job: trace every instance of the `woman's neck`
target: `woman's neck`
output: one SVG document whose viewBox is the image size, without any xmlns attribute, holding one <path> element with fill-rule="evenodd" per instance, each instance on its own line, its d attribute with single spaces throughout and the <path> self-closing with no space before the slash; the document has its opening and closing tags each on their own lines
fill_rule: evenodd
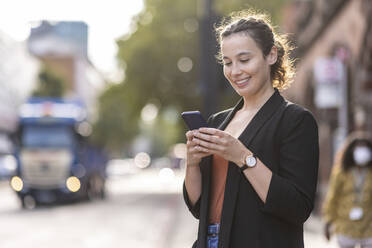
<svg viewBox="0 0 372 248">
<path fill-rule="evenodd" d="M 273 94 L 275 92 L 274 88 L 270 85 L 271 86 L 266 87 L 256 94 L 257 95 L 251 96 L 243 96 L 244 102 L 244 104 L 241 110 L 242 111 L 254 111 L 260 109 Z"/>
</svg>

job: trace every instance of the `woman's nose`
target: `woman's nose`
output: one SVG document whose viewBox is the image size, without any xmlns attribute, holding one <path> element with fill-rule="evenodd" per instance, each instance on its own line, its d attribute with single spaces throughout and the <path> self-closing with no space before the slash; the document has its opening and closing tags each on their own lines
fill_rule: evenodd
<svg viewBox="0 0 372 248">
<path fill-rule="evenodd" d="M 241 68 L 237 65 L 232 65 L 231 71 L 232 75 L 240 75 L 241 73 Z"/>
</svg>

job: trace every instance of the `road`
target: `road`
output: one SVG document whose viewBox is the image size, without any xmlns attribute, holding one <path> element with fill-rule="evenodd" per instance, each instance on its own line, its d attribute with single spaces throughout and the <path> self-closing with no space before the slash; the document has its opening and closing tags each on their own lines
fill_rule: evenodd
<svg viewBox="0 0 372 248">
<path fill-rule="evenodd" d="M 4 182 L 0 184 L 0 195 L 1 199 L 0 210 L 0 247 L 13 248 L 25 247 L 46 248 L 52 247 L 57 248 L 63 247 L 78 248 L 128 247 L 143 248 L 189 248 L 196 236 L 197 228 L 197 223 L 189 213 L 182 200 L 181 192 L 183 175 L 181 171 L 174 176 L 159 176 L 158 171 L 152 170 L 143 171 L 145 172 L 110 179 L 107 184 L 108 194 L 107 199 L 102 201 L 88 202 L 42 207 L 30 210 L 21 210 L 17 198 Z M 320 219 L 312 216 L 305 226 L 305 247 L 324 248 L 335 248 L 334 240 L 330 243 L 326 243 L 321 235 L 321 224 Z"/>
</svg>

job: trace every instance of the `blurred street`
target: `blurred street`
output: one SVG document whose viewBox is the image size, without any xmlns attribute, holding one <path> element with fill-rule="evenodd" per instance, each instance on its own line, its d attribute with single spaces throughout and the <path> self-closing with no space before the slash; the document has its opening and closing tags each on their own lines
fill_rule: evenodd
<svg viewBox="0 0 372 248">
<path fill-rule="evenodd" d="M 41 248 L 52 246 L 56 248 L 63 247 L 79 248 L 90 247 L 125 247 L 148 248 L 189 248 L 196 236 L 197 228 L 197 223 L 189 213 L 184 204 L 181 193 L 183 176 L 182 172 L 176 171 L 175 176 L 169 171 L 165 173 L 157 169 L 147 169 L 140 173 L 129 174 L 112 178 L 107 182 L 108 196 L 106 200 L 53 206 L 44 206 L 31 210 L 22 210 L 16 197 L 5 182 L 0 182 L 0 195 L 1 199 L 0 212 L 1 226 L 0 233 L 1 247 L 14 248 L 30 246 Z M 336 247 L 334 241 L 327 243 L 321 234 L 322 224 L 318 217 L 311 217 L 305 227 L 305 247 L 324 248 L 331 248 Z"/>
<path fill-rule="evenodd" d="M 290 82 L 292 61 L 295 68 L 293 86 L 280 93 L 289 101 L 301 105 L 311 112 L 318 125 L 319 159 L 317 205 L 319 210 L 332 186 L 329 179 L 332 171 L 338 164 L 337 153 L 348 136 L 357 130 L 372 134 L 372 0 L 301 0 L 257 1 L 250 0 L 218 1 L 211 0 L 105 1 L 42 0 L 22 1 L 3 1 L 0 12 L 0 248 L 86 248 L 118 247 L 153 248 L 190 248 L 197 236 L 198 222 L 189 212 L 182 198 L 182 187 L 187 150 L 185 135 L 187 127 L 180 116 L 183 111 L 199 110 L 204 118 L 233 106 L 241 95 L 246 98 L 243 88 L 250 85 L 250 78 L 260 74 L 249 68 L 251 57 L 240 60 L 239 77 L 229 78 L 226 70 L 231 56 L 222 53 L 222 36 L 216 41 L 216 27 L 225 22 L 221 18 L 249 6 L 268 15 L 273 25 L 270 29 L 286 36 L 292 48 L 284 49 L 286 43 L 275 34 L 268 44 L 274 44 L 279 52 L 275 64 L 270 64 L 270 78 L 273 87 L 279 87 L 282 76 L 287 86 Z M 305 248 L 337 248 L 335 237 L 328 243 L 323 234 L 324 224 L 320 216 L 313 215 L 305 224 Z M 37 202 L 64 201 L 72 196 L 90 199 L 82 202 L 35 206 Z M 247 23 L 247 31 L 263 52 L 260 41 L 251 35 Z M 285 49 L 291 60 L 287 63 L 281 55 Z M 279 80 L 275 75 L 278 66 L 283 69 Z M 13 191 L 22 194 L 22 204 Z M 284 139 L 286 132 L 274 132 Z M 243 90 L 239 93 L 234 86 Z M 224 58 L 222 64 L 217 58 Z M 329 212 L 338 213 L 339 209 Z"/>
</svg>

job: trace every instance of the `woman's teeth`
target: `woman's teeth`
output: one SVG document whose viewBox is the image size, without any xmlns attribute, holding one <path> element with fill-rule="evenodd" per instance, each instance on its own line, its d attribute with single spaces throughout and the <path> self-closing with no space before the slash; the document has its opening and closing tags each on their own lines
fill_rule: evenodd
<svg viewBox="0 0 372 248">
<path fill-rule="evenodd" d="M 236 82 L 237 85 L 241 85 L 248 82 L 250 80 L 248 79 L 244 79 Z"/>
</svg>

